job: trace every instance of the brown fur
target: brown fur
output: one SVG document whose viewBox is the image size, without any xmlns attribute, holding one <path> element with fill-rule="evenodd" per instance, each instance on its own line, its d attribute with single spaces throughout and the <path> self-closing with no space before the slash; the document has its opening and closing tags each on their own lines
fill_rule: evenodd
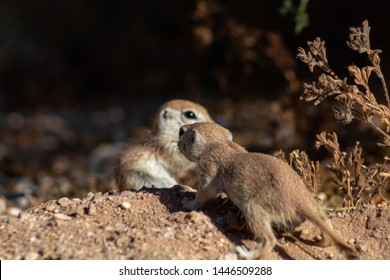
<svg viewBox="0 0 390 280">
<path fill-rule="evenodd" d="M 195 165 L 190 162 L 182 155 L 178 151 L 177 143 L 179 130 L 182 125 L 202 121 L 212 121 L 206 109 L 202 106 L 187 100 L 182 100 L 176 99 L 164 103 L 160 108 L 155 118 L 151 135 L 144 144 L 132 146 L 127 149 L 120 158 L 117 166 L 114 171 L 117 186 L 121 191 L 126 190 L 138 190 L 144 187 L 169 188 L 177 184 L 177 173 L 194 169 Z M 193 118 L 185 115 L 189 112 L 193 112 L 195 114 Z"/>
<path fill-rule="evenodd" d="M 183 200 L 183 206 L 188 209 L 195 209 L 203 206 L 205 202 L 214 197 L 220 191 L 225 192 L 230 199 L 242 212 L 252 232 L 261 244 L 258 249 L 248 252 L 242 248 L 238 248 L 239 253 L 247 258 L 263 258 L 272 250 L 277 241 L 273 231 L 274 227 L 286 230 L 292 229 L 307 219 L 320 228 L 323 234 L 322 245 L 330 245 L 332 241 L 352 258 L 356 257 L 354 250 L 347 244 L 341 236 L 334 231 L 330 222 L 320 205 L 316 201 L 299 176 L 287 163 L 275 157 L 259 153 L 250 153 L 240 146 L 232 141 L 231 134 L 224 128 L 214 123 L 199 123 L 192 125 L 185 125 L 180 131 L 181 136 L 178 143 L 179 149 L 189 160 L 197 162 L 200 176 L 200 185 L 194 201 Z"/>
</svg>

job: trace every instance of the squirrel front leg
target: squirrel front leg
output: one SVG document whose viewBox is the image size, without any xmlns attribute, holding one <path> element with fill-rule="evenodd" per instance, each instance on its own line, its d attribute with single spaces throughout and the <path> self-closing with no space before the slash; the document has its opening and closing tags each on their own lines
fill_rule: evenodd
<svg viewBox="0 0 390 280">
<path fill-rule="evenodd" d="M 209 174 L 211 170 L 210 169 L 205 172 L 200 171 L 200 178 L 201 178 L 199 187 L 194 200 L 192 200 L 186 197 L 182 200 L 182 204 L 185 209 L 188 210 L 192 210 L 202 208 L 205 204 L 208 201 L 213 198 L 215 198 L 216 194 L 215 188 L 213 187 L 211 181 L 213 177 Z M 209 178 L 211 179 L 206 179 Z"/>
<path fill-rule="evenodd" d="M 194 200 L 192 200 L 187 197 L 186 197 L 182 200 L 182 204 L 185 210 L 193 210 L 201 208 L 205 205 L 206 202 L 215 197 L 215 193 L 208 190 L 198 190 L 198 191 Z"/>
</svg>

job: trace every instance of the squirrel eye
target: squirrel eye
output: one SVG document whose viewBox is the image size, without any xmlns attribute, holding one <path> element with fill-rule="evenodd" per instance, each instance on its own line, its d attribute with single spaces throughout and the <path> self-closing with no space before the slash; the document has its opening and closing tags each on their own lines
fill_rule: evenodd
<svg viewBox="0 0 390 280">
<path fill-rule="evenodd" d="M 191 119 L 197 119 L 197 118 L 196 114 L 192 111 L 188 110 L 190 111 L 186 111 L 182 114 L 184 114 L 186 118 Z"/>
</svg>

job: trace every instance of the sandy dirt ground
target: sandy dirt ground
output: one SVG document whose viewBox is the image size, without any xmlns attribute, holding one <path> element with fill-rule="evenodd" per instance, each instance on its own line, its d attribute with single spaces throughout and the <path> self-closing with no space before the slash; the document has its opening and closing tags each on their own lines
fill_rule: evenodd
<svg viewBox="0 0 390 280">
<path fill-rule="evenodd" d="M 181 201 L 184 196 L 193 196 L 192 192 L 186 192 L 181 189 L 174 188 L 162 190 L 143 190 L 139 192 L 125 191 L 121 193 L 89 193 L 83 198 L 63 198 L 46 202 L 22 212 L 18 217 L 4 216 L 0 217 L 0 259 L 238 259 L 235 249 L 236 245 L 244 245 L 249 248 L 256 248 L 256 243 L 251 234 L 244 230 L 232 230 L 227 218 L 231 214 L 229 204 L 221 197 L 201 211 L 186 212 L 181 208 Z M 390 205 L 365 205 L 357 209 L 346 211 L 328 212 L 335 229 L 357 250 L 361 259 L 390 259 Z M 279 237 L 275 248 L 268 259 L 346 259 L 344 255 L 334 246 L 323 248 L 314 243 L 319 233 L 318 229 L 306 221 L 294 234 L 295 238 L 289 237 Z"/>
</svg>

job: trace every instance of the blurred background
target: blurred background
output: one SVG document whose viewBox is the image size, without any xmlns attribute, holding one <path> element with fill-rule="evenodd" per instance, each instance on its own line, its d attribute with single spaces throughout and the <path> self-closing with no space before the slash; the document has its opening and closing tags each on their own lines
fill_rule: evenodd
<svg viewBox="0 0 390 280">
<path fill-rule="evenodd" d="M 92 1 L 72 0 L 2 0 L 0 4 L 0 211 L 12 214 L 46 200 L 63 196 L 80 196 L 90 191 L 106 191 L 110 189 L 110 174 L 113 162 L 126 145 L 142 142 L 147 135 L 153 115 L 162 103 L 173 98 L 190 99 L 207 107 L 215 120 L 233 131 L 236 141 L 253 151 L 272 153 L 280 149 L 287 153 L 295 149 L 305 150 L 313 160 L 326 160 L 329 155 L 324 149 L 314 150 L 315 135 L 323 131 L 338 133 L 341 147 L 348 150 L 358 139 L 362 144 L 367 162 L 375 162 L 385 155 L 385 151 L 378 148 L 379 135 L 360 123 L 353 121 L 348 127 L 336 123 L 333 117 L 331 99 L 318 106 L 300 100 L 303 81 L 310 82 L 314 76 L 296 57 L 298 47 L 306 47 L 306 41 L 319 37 L 326 41 L 329 63 L 340 77 L 349 77 L 347 66 L 353 63 L 359 66 L 367 64 L 367 58 L 352 51 L 346 45 L 349 27 L 358 26 L 366 19 L 371 23 L 371 47 L 383 50 L 381 65 L 387 79 L 390 72 L 390 21 L 388 15 L 390 4 L 386 1 L 303 1 L 282 0 L 276 1 L 245 0 L 241 1 L 181 0 L 154 1 L 150 0 L 117 1 L 99 0 Z M 373 88 L 379 91 L 379 101 L 383 97 L 379 81 L 373 81 Z"/>
</svg>

